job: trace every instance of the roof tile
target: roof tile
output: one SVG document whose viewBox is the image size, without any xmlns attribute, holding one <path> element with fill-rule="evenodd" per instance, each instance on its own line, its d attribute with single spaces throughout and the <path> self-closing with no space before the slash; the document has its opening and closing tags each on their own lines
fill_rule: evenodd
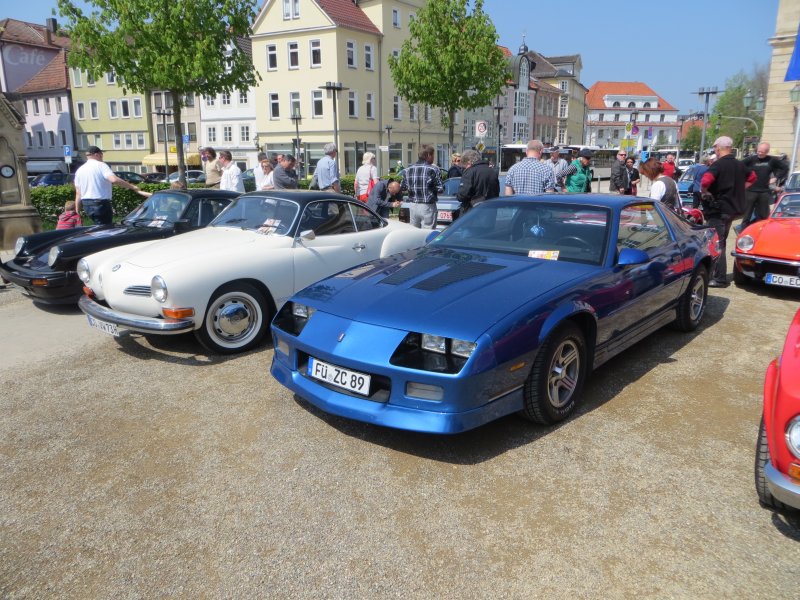
<svg viewBox="0 0 800 600">
<path fill-rule="evenodd" d="M 68 83 L 65 56 L 63 52 L 59 52 L 42 70 L 20 87 L 15 90 L 15 93 L 25 94 L 30 93 L 44 92 L 67 89 Z"/>
<path fill-rule="evenodd" d="M 362 10 L 351 0 L 316 0 L 317 4 L 331 19 L 338 26 L 364 31 L 370 33 L 381 35 L 381 32 Z"/>
<path fill-rule="evenodd" d="M 651 110 L 659 110 L 676 111 L 677 109 L 670 104 L 647 85 L 641 82 L 616 82 L 598 81 L 589 89 L 586 99 L 587 106 L 589 110 L 596 109 L 603 109 L 608 108 L 605 104 L 604 97 L 608 95 L 640 95 L 655 96 L 658 98 L 658 107 Z"/>
</svg>

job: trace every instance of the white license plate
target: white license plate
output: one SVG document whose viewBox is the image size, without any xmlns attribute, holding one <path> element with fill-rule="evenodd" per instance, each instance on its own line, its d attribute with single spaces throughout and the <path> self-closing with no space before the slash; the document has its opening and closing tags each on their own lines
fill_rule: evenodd
<svg viewBox="0 0 800 600">
<path fill-rule="evenodd" d="M 452 211 L 446 211 L 440 210 L 439 212 L 438 210 L 438 215 L 437 220 L 440 221 L 451 221 L 453 220 L 452 215 Z"/>
<path fill-rule="evenodd" d="M 369 396 L 369 390 L 371 377 L 369 375 L 350 370 L 320 361 L 314 358 L 309 358 L 307 373 L 314 378 L 331 384 L 346 390 L 358 393 L 365 396 Z"/>
<path fill-rule="evenodd" d="M 88 321 L 90 326 L 104 333 L 115 336 L 119 336 L 118 325 L 99 320 L 87 314 Z"/>
<path fill-rule="evenodd" d="M 767 273 L 765 277 L 765 283 L 773 285 L 796 288 L 800 288 L 800 277 L 796 276 L 790 276 Z"/>
</svg>

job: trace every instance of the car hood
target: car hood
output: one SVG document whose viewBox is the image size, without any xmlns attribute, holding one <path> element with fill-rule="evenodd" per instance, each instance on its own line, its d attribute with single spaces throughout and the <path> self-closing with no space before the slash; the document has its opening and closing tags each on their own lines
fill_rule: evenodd
<svg viewBox="0 0 800 600">
<path fill-rule="evenodd" d="M 785 219 L 769 219 L 756 222 L 745 229 L 741 235 L 750 235 L 756 241 L 751 253 L 795 260 L 800 259 L 800 224 L 800 219 L 787 218 Z"/>
<path fill-rule="evenodd" d="M 499 320 L 529 302 L 538 299 L 543 303 L 558 289 L 597 272 L 598 267 L 493 253 L 460 252 L 444 248 L 421 248 L 360 266 L 313 284 L 294 296 L 297 301 L 350 320 L 402 330 L 422 332 L 474 340 Z"/>
<path fill-rule="evenodd" d="M 69 258 L 78 258 L 116 246 L 144 241 L 171 234 L 173 229 L 163 229 L 151 227 L 118 225 L 104 228 L 88 228 L 56 241 L 53 245 L 58 245 L 62 251 L 62 259 Z"/>
<path fill-rule="evenodd" d="M 167 267 L 172 264 L 189 260 L 194 261 L 203 256 L 228 254 L 234 249 L 254 243 L 258 240 L 273 237 L 277 240 L 286 240 L 281 236 L 265 236 L 254 231 L 237 228 L 221 227 L 211 227 L 198 230 L 163 240 L 146 246 L 125 257 L 125 261 L 134 266 L 147 269 Z"/>
</svg>

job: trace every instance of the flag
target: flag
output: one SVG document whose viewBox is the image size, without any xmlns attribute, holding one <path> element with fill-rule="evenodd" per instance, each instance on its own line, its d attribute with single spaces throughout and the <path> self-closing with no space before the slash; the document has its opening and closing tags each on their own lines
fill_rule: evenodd
<svg viewBox="0 0 800 600">
<path fill-rule="evenodd" d="M 784 81 L 796 81 L 800 80 L 800 27 L 798 27 L 798 33 L 796 37 L 794 49 L 792 55 L 786 74 Z"/>
</svg>

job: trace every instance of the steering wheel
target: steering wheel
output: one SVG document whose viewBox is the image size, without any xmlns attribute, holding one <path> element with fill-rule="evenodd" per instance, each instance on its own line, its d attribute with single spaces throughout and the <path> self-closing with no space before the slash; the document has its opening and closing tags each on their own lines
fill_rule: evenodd
<svg viewBox="0 0 800 600">
<path fill-rule="evenodd" d="M 577 246 L 588 251 L 593 249 L 591 244 L 585 240 L 576 236 L 563 236 L 555 241 L 555 245 L 561 246 L 559 245 Z"/>
</svg>

